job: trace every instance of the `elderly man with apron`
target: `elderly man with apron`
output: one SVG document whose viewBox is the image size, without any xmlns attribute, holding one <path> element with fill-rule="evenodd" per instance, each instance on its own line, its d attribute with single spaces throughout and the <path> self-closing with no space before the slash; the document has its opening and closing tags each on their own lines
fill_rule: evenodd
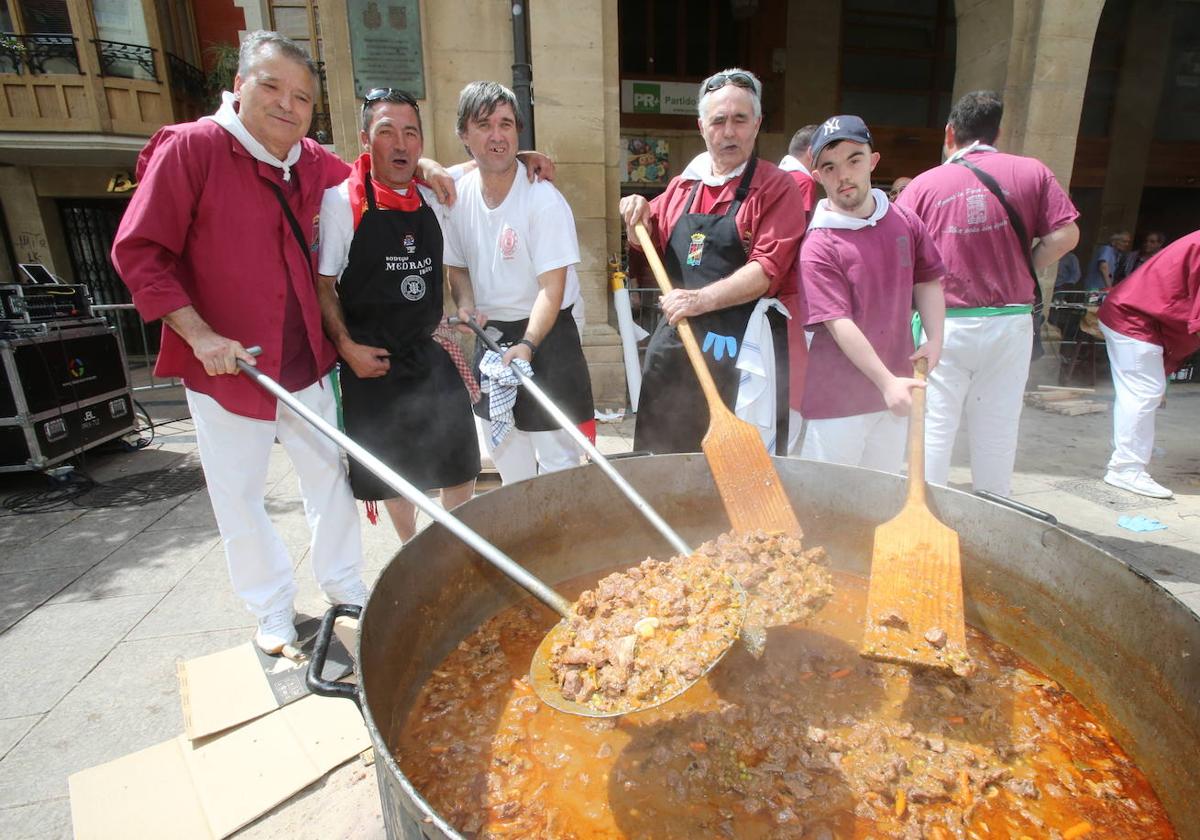
<svg viewBox="0 0 1200 840">
<path fill-rule="evenodd" d="M 347 182 L 326 192 L 321 211 L 320 295 L 325 328 L 341 355 L 340 380 L 346 433 L 421 490 L 441 488 L 443 505 L 448 509 L 471 498 L 480 460 L 468 390 L 447 348 L 433 337 L 443 316 L 441 203 L 412 177 L 423 146 L 417 102 L 403 91 L 381 90 L 370 93 L 364 102 L 362 142 L 369 151 L 358 159 Z M 402 541 L 415 533 L 415 509 L 389 486 L 351 458 L 350 477 L 355 497 L 369 502 L 383 500 Z"/>
<path fill-rule="evenodd" d="M 803 230 L 796 220 L 804 217 L 803 196 L 790 177 L 774 165 L 752 156 L 761 121 L 761 83 L 753 74 L 734 68 L 712 76 L 701 84 L 698 123 L 708 151 L 698 156 L 651 203 L 638 194 L 622 198 L 620 210 L 629 229 L 644 223 L 664 255 L 664 264 L 676 288 L 662 298 L 663 318 L 650 341 L 646 356 L 633 447 L 657 453 L 697 451 L 710 421 L 702 393 L 674 326 L 683 318 L 689 319 L 724 403 L 758 427 L 769 450 L 784 455 L 799 428 L 789 429 L 786 312 L 775 298 L 796 290 L 795 261 Z"/>
</svg>

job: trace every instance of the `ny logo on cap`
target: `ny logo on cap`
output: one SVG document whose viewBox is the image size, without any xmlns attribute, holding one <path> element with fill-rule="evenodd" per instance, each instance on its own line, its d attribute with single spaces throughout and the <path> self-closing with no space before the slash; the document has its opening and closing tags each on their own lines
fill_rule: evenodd
<svg viewBox="0 0 1200 840">
<path fill-rule="evenodd" d="M 823 124 L 823 129 L 825 134 L 828 135 L 840 130 L 840 119 L 835 117 L 828 120 Z"/>
</svg>

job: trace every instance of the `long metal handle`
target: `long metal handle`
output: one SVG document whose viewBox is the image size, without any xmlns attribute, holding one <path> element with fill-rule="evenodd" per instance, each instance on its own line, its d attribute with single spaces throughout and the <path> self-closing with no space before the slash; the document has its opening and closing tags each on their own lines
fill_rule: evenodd
<svg viewBox="0 0 1200 840">
<path fill-rule="evenodd" d="M 569 618 L 572 604 L 436 503 L 356 442 L 334 427 L 276 382 L 253 366 L 239 359 L 237 364 L 241 370 L 320 432 L 343 449 L 381 480 L 492 563 L 502 572 L 564 618 Z M 251 355 L 257 355 L 261 348 L 247 348 Z"/>
<path fill-rule="evenodd" d="M 692 550 L 688 545 L 610 463 L 567 416 L 533 380 L 514 366 L 513 370 L 521 384 L 602 470 L 638 510 L 673 547 L 676 551 L 685 556 L 691 554 Z M 489 349 L 502 355 L 503 351 L 489 335 L 471 318 L 466 323 Z M 450 323 L 463 323 L 457 318 L 452 318 Z"/>
</svg>

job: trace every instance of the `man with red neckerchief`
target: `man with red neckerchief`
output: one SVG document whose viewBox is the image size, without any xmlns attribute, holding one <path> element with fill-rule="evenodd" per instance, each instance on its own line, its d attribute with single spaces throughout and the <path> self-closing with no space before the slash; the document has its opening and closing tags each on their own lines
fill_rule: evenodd
<svg viewBox="0 0 1200 840">
<path fill-rule="evenodd" d="M 325 329 L 344 362 L 340 371 L 345 432 L 420 490 L 440 488 L 443 506 L 449 510 L 470 499 L 481 464 L 469 394 L 451 356 L 433 336 L 443 318 L 442 227 L 445 209 L 427 186 L 414 178 L 424 139 L 416 100 L 405 91 L 382 89 L 370 92 L 363 102 L 361 140 L 366 152 L 358 158 L 347 181 L 326 193 L 321 208 L 322 237 L 318 289 Z M 415 507 L 384 482 L 351 458 L 349 479 L 357 499 L 383 502 L 402 542 L 415 534 Z"/>
</svg>

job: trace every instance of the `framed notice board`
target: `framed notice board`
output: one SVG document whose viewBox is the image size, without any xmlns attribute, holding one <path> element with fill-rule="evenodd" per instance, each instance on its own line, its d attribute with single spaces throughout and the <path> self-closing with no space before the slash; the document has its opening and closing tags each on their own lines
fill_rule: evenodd
<svg viewBox="0 0 1200 840">
<path fill-rule="evenodd" d="M 352 62 L 356 93 L 361 98 L 375 88 L 397 88 L 407 91 L 417 99 L 425 99 L 421 35 L 418 0 L 347 0 Z"/>
</svg>

